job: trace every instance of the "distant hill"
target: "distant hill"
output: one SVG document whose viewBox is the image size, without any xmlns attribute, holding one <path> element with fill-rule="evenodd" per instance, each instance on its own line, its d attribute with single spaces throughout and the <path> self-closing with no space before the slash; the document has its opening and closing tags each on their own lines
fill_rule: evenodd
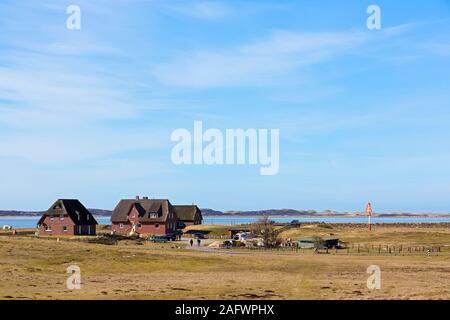
<svg viewBox="0 0 450 320">
<path fill-rule="evenodd" d="M 228 211 L 219 211 L 211 209 L 201 209 L 203 215 L 207 215 L 214 216 L 223 215 L 250 216 L 273 215 L 293 215 L 298 216 L 305 215 L 309 216 L 313 215 L 317 215 L 317 211 L 313 210 L 305 210 L 283 209 L 269 209 L 265 210 L 245 211 L 238 211 L 234 210 Z"/>
<path fill-rule="evenodd" d="M 365 216 L 365 212 L 340 212 L 329 210 L 318 211 L 314 210 L 277 209 L 273 209 L 249 211 L 241 211 L 237 210 L 227 211 L 220 211 L 208 208 L 205 208 L 201 209 L 203 216 L 261 216 L 265 215 L 274 216 L 317 216 L 350 217 Z M 373 216 L 378 217 L 437 217 L 450 216 L 450 214 L 422 213 L 394 212 L 389 213 L 374 213 Z M 0 210 L 0 217 L 2 216 L 27 217 L 40 216 L 44 213 L 41 211 L 26 211 L 4 210 Z M 97 216 L 110 217 L 112 213 L 112 210 L 98 209 L 89 209 L 93 215 Z"/>
</svg>

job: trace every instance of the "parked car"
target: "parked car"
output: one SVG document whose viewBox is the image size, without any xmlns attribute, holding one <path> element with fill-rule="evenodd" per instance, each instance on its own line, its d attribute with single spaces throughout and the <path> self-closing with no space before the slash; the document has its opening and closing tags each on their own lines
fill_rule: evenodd
<svg viewBox="0 0 450 320">
<path fill-rule="evenodd" d="M 205 239 L 205 237 L 203 233 L 197 233 L 193 235 L 196 237 L 194 238 L 201 239 Z"/>
<path fill-rule="evenodd" d="M 177 234 L 176 233 L 172 233 L 170 234 L 166 234 L 165 236 L 168 240 L 169 241 L 176 241 L 177 237 Z"/>
<path fill-rule="evenodd" d="M 151 236 L 149 239 L 149 241 L 157 243 L 165 243 L 169 241 L 168 237 L 164 235 L 165 236 Z"/>
</svg>

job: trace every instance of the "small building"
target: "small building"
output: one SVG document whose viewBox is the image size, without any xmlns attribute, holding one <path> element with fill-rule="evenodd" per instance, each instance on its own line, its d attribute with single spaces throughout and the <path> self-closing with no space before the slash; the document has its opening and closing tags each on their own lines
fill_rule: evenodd
<svg viewBox="0 0 450 320">
<path fill-rule="evenodd" d="M 237 234 L 247 233 L 251 233 L 251 230 L 249 229 L 239 229 L 233 228 L 235 229 L 229 229 L 228 231 L 230 235 L 230 239 L 234 239 Z"/>
<path fill-rule="evenodd" d="M 67 235 L 71 236 L 78 235 L 96 235 L 96 228 L 97 222 L 92 214 L 84 206 L 79 200 L 73 199 L 58 199 L 41 217 L 37 224 L 38 232 L 39 235 Z"/>
<path fill-rule="evenodd" d="M 341 246 L 339 239 L 335 238 L 328 238 L 312 237 L 309 237 L 298 240 L 298 247 L 306 249 L 311 248 L 323 249 L 338 248 Z"/>
<path fill-rule="evenodd" d="M 181 226 L 197 225 L 202 224 L 203 217 L 202 216 L 201 210 L 195 205 L 175 205 L 173 206 L 178 219 L 180 227 Z"/>
<path fill-rule="evenodd" d="M 113 233 L 124 235 L 132 234 L 133 233 L 145 235 L 158 235 L 175 234 L 177 227 L 177 216 L 172 205 L 168 199 L 149 199 L 148 197 L 140 198 L 139 196 L 134 199 L 124 199 L 119 202 L 113 211 L 111 218 L 112 225 L 111 229 Z"/>
</svg>

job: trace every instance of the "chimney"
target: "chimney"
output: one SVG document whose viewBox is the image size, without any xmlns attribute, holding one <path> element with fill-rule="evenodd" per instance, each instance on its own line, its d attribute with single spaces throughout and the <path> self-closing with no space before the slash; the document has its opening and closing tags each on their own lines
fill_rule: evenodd
<svg viewBox="0 0 450 320">
<path fill-rule="evenodd" d="M 138 196 L 136 196 L 136 200 L 139 200 L 141 198 Z"/>
</svg>

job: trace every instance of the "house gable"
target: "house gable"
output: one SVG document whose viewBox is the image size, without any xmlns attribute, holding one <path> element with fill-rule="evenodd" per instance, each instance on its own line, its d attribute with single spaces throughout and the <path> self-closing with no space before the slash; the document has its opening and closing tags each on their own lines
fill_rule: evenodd
<svg viewBox="0 0 450 320">
<path fill-rule="evenodd" d="M 78 225 L 96 225 L 97 222 L 91 213 L 83 206 L 79 200 L 71 199 L 58 199 L 42 216 L 38 223 L 40 224 L 48 217 L 51 219 L 70 219 L 73 224 Z"/>
</svg>

